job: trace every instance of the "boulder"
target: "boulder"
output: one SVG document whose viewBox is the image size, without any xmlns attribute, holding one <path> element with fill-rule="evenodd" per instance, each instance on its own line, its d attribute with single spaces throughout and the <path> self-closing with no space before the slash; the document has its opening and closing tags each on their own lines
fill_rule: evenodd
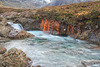
<svg viewBox="0 0 100 67">
<path fill-rule="evenodd" d="M 6 25 L 8 24 L 4 22 L 0 22 L 0 36 L 3 37 L 7 37 L 11 29 L 11 27 Z"/>
<path fill-rule="evenodd" d="M 100 67 L 100 60 L 87 60 L 85 61 L 80 62 L 85 66 L 83 67 Z"/>
<path fill-rule="evenodd" d="M 99 33 L 91 32 L 89 36 L 89 40 L 99 45 L 100 43 L 100 31 Z"/>
<path fill-rule="evenodd" d="M 7 51 L 6 48 L 0 47 L 0 54 L 3 54 Z"/>
<path fill-rule="evenodd" d="M 31 62 L 32 62 L 30 58 L 26 56 L 26 54 L 21 50 L 16 49 L 18 48 L 13 48 L 11 49 L 7 52 L 3 54 L 0 58 L 0 67 L 31 67 Z"/>
<path fill-rule="evenodd" d="M 14 39 L 22 39 L 27 38 L 35 36 L 23 30 L 20 31 L 15 29 L 16 30 L 11 31 L 8 36 L 9 38 Z"/>
<path fill-rule="evenodd" d="M 84 39 L 82 40 L 87 39 L 88 39 L 89 34 L 91 31 L 92 30 L 88 30 L 82 33 L 81 34 L 80 39 Z"/>
<path fill-rule="evenodd" d="M 35 19 L 29 18 L 16 18 L 15 21 L 16 23 L 20 23 L 23 27 L 25 30 L 40 30 L 40 23 L 36 22 Z"/>
</svg>

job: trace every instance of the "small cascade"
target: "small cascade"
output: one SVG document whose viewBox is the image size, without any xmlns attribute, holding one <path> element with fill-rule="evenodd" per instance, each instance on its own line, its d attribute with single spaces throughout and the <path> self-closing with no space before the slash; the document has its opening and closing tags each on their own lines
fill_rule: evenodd
<svg viewBox="0 0 100 67">
<path fill-rule="evenodd" d="M 14 29 L 19 30 L 24 30 L 22 25 L 18 23 L 8 22 L 6 23 L 10 24 Z"/>
<path fill-rule="evenodd" d="M 23 26 L 21 24 L 17 24 L 19 25 L 21 30 L 24 30 Z"/>
</svg>

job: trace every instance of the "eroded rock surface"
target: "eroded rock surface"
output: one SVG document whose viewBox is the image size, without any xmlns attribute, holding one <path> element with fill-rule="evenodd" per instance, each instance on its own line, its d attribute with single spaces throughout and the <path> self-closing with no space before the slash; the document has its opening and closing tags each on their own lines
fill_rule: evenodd
<svg viewBox="0 0 100 67">
<path fill-rule="evenodd" d="M 0 54 L 2 54 L 6 52 L 7 51 L 6 48 L 0 47 Z"/>
<path fill-rule="evenodd" d="M 3 54 L 0 58 L 0 67 L 31 67 L 31 62 L 32 62 L 30 58 L 26 56 L 26 54 L 21 50 L 16 49 L 18 48 L 13 48 L 11 49 L 7 52 Z"/>
<path fill-rule="evenodd" d="M 85 67 L 100 67 L 100 60 L 88 60 L 86 61 L 82 61 L 82 63 L 84 66 Z"/>
</svg>

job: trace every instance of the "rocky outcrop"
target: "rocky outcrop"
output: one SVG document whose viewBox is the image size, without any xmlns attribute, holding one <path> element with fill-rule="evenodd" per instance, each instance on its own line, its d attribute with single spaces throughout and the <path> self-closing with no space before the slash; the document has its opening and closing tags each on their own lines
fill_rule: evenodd
<svg viewBox="0 0 100 67">
<path fill-rule="evenodd" d="M 100 60 L 86 60 L 88 61 L 84 61 L 80 62 L 85 66 L 83 67 L 100 67 Z"/>
<path fill-rule="evenodd" d="M 89 40 L 95 43 L 100 44 L 100 32 L 96 33 L 98 32 L 91 32 L 90 31 Z"/>
<path fill-rule="evenodd" d="M 7 52 L 3 54 L 0 58 L 0 67 L 31 67 L 31 62 L 32 62 L 30 58 L 26 56 L 26 54 L 21 50 L 16 49 L 18 48 L 13 48 L 11 49 Z"/>
<path fill-rule="evenodd" d="M 7 25 L 8 24 L 4 22 L 0 22 L 0 36 L 3 37 L 7 37 L 11 29 L 11 27 Z"/>
<path fill-rule="evenodd" d="M 7 51 L 6 48 L 0 47 L 0 54 L 3 54 Z"/>
<path fill-rule="evenodd" d="M 38 22 L 35 21 L 37 20 L 30 18 L 18 18 L 14 20 L 16 22 L 22 24 L 23 28 L 26 30 L 40 30 L 40 23 Z"/>
<path fill-rule="evenodd" d="M 0 41 L 3 37 L 3 39 L 7 38 L 5 39 L 22 39 L 27 38 L 35 36 L 23 30 L 18 30 L 13 28 L 12 26 L 5 22 L 0 22 Z"/>
<path fill-rule="evenodd" d="M 23 30 L 19 31 L 17 30 L 13 30 L 9 33 L 8 37 L 12 39 L 22 39 L 27 38 L 35 36 Z"/>
</svg>

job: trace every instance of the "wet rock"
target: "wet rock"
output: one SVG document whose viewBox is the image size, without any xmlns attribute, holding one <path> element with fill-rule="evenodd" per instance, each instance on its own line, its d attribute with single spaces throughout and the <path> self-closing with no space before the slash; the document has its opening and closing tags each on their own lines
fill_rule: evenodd
<svg viewBox="0 0 100 67">
<path fill-rule="evenodd" d="M 0 67 L 31 67 L 31 62 L 32 62 L 30 58 L 26 56 L 26 54 L 21 50 L 16 49 L 18 48 L 13 48 L 11 49 L 7 52 L 3 54 L 0 58 Z"/>
<path fill-rule="evenodd" d="M 89 36 L 89 40 L 95 43 L 100 44 L 100 33 L 93 33 L 91 32 Z"/>
<path fill-rule="evenodd" d="M 42 67 L 39 65 L 37 66 L 31 66 L 34 67 Z"/>
<path fill-rule="evenodd" d="M 6 48 L 0 47 L 0 54 L 3 54 L 7 51 Z"/>
<path fill-rule="evenodd" d="M 19 31 L 20 30 L 13 30 L 13 32 L 12 30 L 8 36 L 9 38 L 14 39 L 22 39 L 27 38 L 35 36 L 23 30 Z"/>
<path fill-rule="evenodd" d="M 85 66 L 83 67 L 100 67 L 100 60 L 86 60 L 88 61 L 84 61 L 80 62 Z"/>
<path fill-rule="evenodd" d="M 89 34 L 91 31 L 92 30 L 88 30 L 84 32 L 80 35 L 80 39 L 84 39 L 82 40 L 87 39 L 88 39 Z"/>
<path fill-rule="evenodd" d="M 1 37 L 0 38 L 0 43 L 2 43 L 10 41 L 10 39 L 9 38 Z"/>
<path fill-rule="evenodd" d="M 7 37 L 7 36 L 9 33 L 11 29 L 11 27 L 6 25 L 8 24 L 4 22 L 1 22 L 0 25 L 0 36 L 3 37 Z"/>
<path fill-rule="evenodd" d="M 18 18 L 14 20 L 16 21 L 14 22 L 18 23 L 22 24 L 22 25 L 25 30 L 36 30 L 34 29 L 39 30 L 40 30 L 40 23 L 36 22 L 35 19 L 29 18 Z"/>
</svg>

